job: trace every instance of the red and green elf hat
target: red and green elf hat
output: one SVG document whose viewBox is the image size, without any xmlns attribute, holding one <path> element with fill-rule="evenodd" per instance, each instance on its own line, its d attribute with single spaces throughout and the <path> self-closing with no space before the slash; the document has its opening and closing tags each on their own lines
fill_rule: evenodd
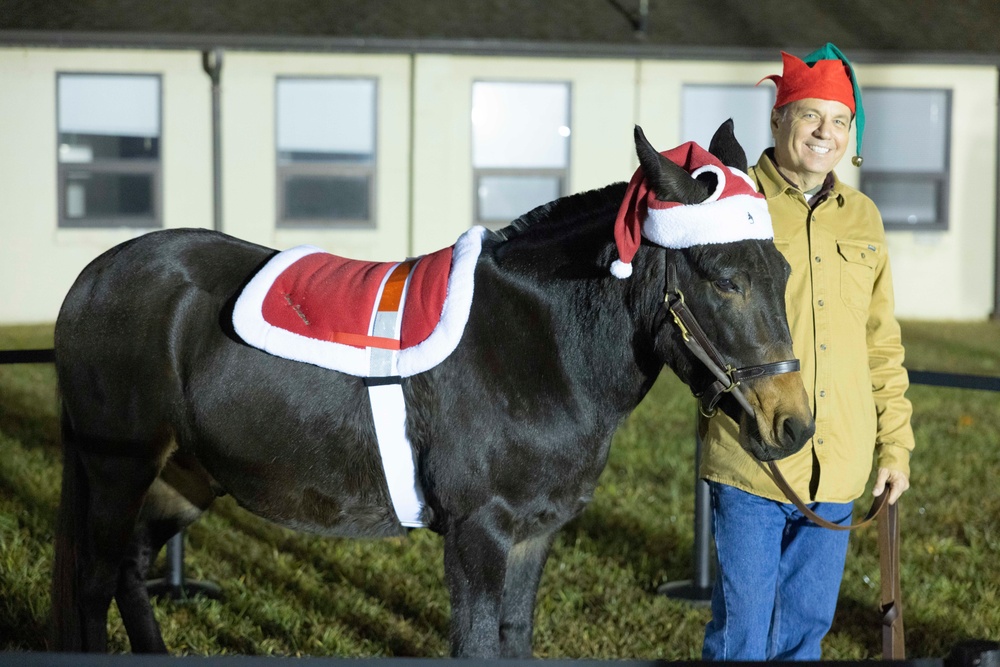
<svg viewBox="0 0 1000 667">
<path fill-rule="evenodd" d="M 801 99 L 814 98 L 838 101 L 846 105 L 855 116 L 857 131 L 857 154 L 851 161 L 857 166 L 862 165 L 861 150 L 865 119 L 860 88 L 852 64 L 834 44 L 828 43 L 800 60 L 795 56 L 782 51 L 783 75 L 769 75 L 760 80 L 772 80 L 777 88 L 775 109 Z"/>
</svg>

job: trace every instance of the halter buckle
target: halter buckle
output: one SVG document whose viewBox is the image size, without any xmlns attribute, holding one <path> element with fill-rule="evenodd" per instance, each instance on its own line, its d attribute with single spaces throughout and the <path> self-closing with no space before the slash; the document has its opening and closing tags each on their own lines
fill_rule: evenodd
<svg viewBox="0 0 1000 667">
<path fill-rule="evenodd" d="M 730 392 L 737 388 L 740 384 L 740 382 L 733 379 L 733 374 L 738 370 L 732 366 L 733 365 L 726 363 L 725 374 L 729 378 L 730 382 L 729 386 L 721 390 L 726 393 Z"/>
<path fill-rule="evenodd" d="M 690 332 L 674 308 L 670 303 L 670 294 L 669 292 L 665 295 L 664 300 L 667 304 L 670 312 L 676 324 L 680 331 L 684 341 L 690 341 Z M 674 291 L 680 303 L 684 305 L 684 295 L 679 289 Z"/>
</svg>

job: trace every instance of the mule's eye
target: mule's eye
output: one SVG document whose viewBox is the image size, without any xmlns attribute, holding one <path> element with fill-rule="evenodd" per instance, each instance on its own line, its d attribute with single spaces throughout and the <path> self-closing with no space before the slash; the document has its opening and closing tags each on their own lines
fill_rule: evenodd
<svg viewBox="0 0 1000 667">
<path fill-rule="evenodd" d="M 714 282 L 716 288 L 722 292 L 727 293 L 735 293 L 739 291 L 739 289 L 735 282 L 729 279 L 722 278 L 724 279 L 719 279 Z"/>
</svg>

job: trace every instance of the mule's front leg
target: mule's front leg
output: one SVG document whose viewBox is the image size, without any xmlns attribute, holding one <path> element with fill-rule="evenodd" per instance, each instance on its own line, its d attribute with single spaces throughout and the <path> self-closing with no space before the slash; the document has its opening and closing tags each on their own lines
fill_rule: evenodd
<svg viewBox="0 0 1000 667">
<path fill-rule="evenodd" d="M 518 543 L 509 551 L 505 586 L 501 614 L 500 635 L 502 658 L 531 658 L 532 652 L 533 617 L 539 583 L 550 548 L 556 534 L 554 531 L 548 534 L 540 535 Z"/>
<path fill-rule="evenodd" d="M 494 502 L 452 523 L 445 537 L 444 563 L 451 601 L 451 649 L 453 657 L 497 658 L 500 654 L 500 618 L 508 556 L 512 544 L 510 511 L 499 502 Z"/>
</svg>

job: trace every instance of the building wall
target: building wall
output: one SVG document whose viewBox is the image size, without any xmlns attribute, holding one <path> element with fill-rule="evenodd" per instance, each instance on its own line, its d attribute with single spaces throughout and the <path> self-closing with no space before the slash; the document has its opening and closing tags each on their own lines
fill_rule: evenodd
<svg viewBox="0 0 1000 667">
<path fill-rule="evenodd" d="M 62 299 L 81 269 L 103 251 L 142 232 L 128 229 L 87 230 L 58 228 L 56 92 L 57 72 L 154 73 L 162 76 L 162 146 L 163 220 L 166 227 L 212 227 L 211 177 L 210 91 L 199 53 L 83 50 L 0 49 L 0 80 L 4 89 L 0 97 L 0 280 L 5 296 L 0 301 L 0 323 L 53 322 Z"/>
<path fill-rule="evenodd" d="M 871 66 L 859 69 L 858 77 L 864 84 L 873 86 L 952 89 L 951 111 L 949 227 L 947 231 L 901 231 L 888 233 L 898 315 L 906 318 L 965 320 L 988 318 L 993 310 L 996 262 L 997 138 L 997 110 L 998 88 L 997 72 L 994 68 L 925 66 Z"/>
<path fill-rule="evenodd" d="M 477 80 L 564 81 L 572 84 L 569 190 L 575 193 L 629 178 L 637 165 L 631 139 L 633 123 L 642 125 L 653 144 L 662 150 L 681 143 L 681 95 L 685 83 L 749 85 L 778 70 L 778 63 L 742 63 L 437 56 L 225 52 L 222 71 L 223 231 L 277 249 L 308 243 L 350 257 L 393 260 L 450 245 L 474 220 L 470 115 L 472 83 Z M 156 73 L 162 77 L 162 170 L 164 227 L 212 227 L 211 89 L 197 52 L 2 48 L 0 52 L 0 276 L 6 297 L 0 300 L 0 324 L 52 321 L 75 276 L 94 256 L 144 230 L 71 230 L 57 228 L 56 79 L 57 72 Z M 995 262 L 997 73 L 991 66 L 858 66 L 862 85 L 952 89 L 951 178 L 947 232 L 889 232 L 899 316 L 908 318 L 972 320 L 988 318 L 992 310 Z M 275 79 L 279 76 L 372 76 L 378 79 L 376 228 L 372 229 L 276 230 Z M 857 186 L 859 173 L 845 160 L 837 171 L 843 181 Z"/>
</svg>

